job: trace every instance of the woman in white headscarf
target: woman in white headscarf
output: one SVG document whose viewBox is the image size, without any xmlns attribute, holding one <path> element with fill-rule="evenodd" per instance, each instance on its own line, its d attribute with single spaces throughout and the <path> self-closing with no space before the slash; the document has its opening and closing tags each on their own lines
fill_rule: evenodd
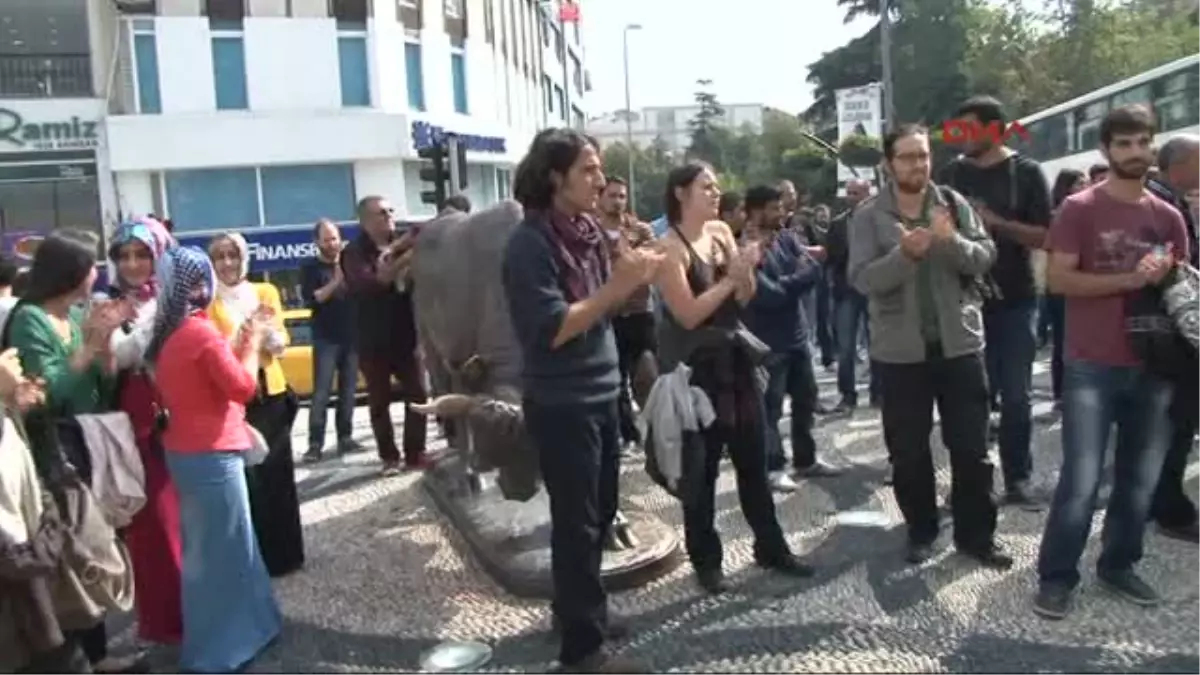
<svg viewBox="0 0 1200 675">
<path fill-rule="evenodd" d="M 261 434 L 269 449 L 266 460 L 247 470 L 254 524 L 266 566 L 272 577 L 284 576 L 301 568 L 304 563 L 304 550 L 291 441 L 291 430 L 298 408 L 297 397 L 288 384 L 279 360 L 289 340 L 282 318 L 282 303 L 278 289 L 273 284 L 248 282 L 249 263 L 248 246 L 240 234 L 231 232 L 219 235 L 210 242 L 209 253 L 218 281 L 216 296 L 208 312 L 209 318 L 229 340 L 235 341 L 256 312 L 264 310 L 271 314 L 274 327 L 263 343 L 258 374 L 258 393 L 246 406 L 246 419 Z"/>
</svg>

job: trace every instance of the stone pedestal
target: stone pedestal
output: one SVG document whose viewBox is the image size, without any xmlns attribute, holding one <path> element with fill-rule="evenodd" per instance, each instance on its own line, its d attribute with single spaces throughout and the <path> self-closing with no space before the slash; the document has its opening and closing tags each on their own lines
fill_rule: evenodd
<svg viewBox="0 0 1200 675">
<path fill-rule="evenodd" d="M 486 475 L 480 490 L 466 478 L 458 457 L 450 456 L 439 460 L 427 471 L 423 480 L 424 486 L 439 508 L 463 536 L 483 566 L 501 586 L 516 596 L 551 598 L 553 593 L 550 544 L 551 523 L 548 496 L 544 489 L 528 502 L 505 501 Z M 682 561 L 680 535 L 653 515 L 623 510 L 636 541 L 633 547 L 619 551 L 605 551 L 601 575 L 608 590 L 615 591 L 640 586 L 673 570 Z"/>
</svg>

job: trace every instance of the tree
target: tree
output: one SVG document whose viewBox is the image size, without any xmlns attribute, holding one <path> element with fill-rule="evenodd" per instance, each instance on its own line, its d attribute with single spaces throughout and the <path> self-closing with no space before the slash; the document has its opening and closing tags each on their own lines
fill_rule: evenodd
<svg viewBox="0 0 1200 675">
<path fill-rule="evenodd" d="M 635 175 L 629 189 L 636 205 L 636 212 L 639 218 L 647 221 L 657 217 L 663 213 L 667 176 L 675 164 L 665 142 L 659 137 L 649 148 L 633 147 L 633 158 Z M 617 142 L 605 148 L 602 154 L 602 161 L 607 173 L 627 178 L 630 154 L 629 148 L 623 143 Z"/>
<path fill-rule="evenodd" d="M 711 92 L 712 80 L 702 79 L 697 81 L 698 89 L 693 98 L 699 109 L 695 116 L 689 121 L 691 140 L 687 153 L 689 158 L 706 161 L 720 169 L 725 169 L 724 150 L 732 139 L 732 133 L 723 125 L 725 111 L 719 103 L 715 94 Z"/>
</svg>

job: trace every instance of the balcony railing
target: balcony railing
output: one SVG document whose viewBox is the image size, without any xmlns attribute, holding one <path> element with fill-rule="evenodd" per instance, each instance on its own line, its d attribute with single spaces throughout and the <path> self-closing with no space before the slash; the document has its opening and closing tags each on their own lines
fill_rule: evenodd
<svg viewBox="0 0 1200 675">
<path fill-rule="evenodd" d="M 53 55 L 0 55 L 0 98 L 92 97 L 93 93 L 90 58 L 87 54 Z"/>
</svg>

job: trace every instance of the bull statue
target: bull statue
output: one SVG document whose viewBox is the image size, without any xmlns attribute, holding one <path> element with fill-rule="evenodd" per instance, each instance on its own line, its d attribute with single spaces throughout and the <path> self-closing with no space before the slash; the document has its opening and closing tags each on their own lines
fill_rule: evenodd
<svg viewBox="0 0 1200 675">
<path fill-rule="evenodd" d="M 472 214 L 449 211 L 425 225 L 418 236 L 411 276 L 413 299 L 420 341 L 434 397 L 432 401 L 411 408 L 423 415 L 435 415 L 450 424 L 450 446 L 470 489 L 477 492 L 483 475 L 495 471 L 497 486 L 505 500 L 530 501 L 542 488 L 537 450 L 524 430 L 520 378 L 522 357 L 508 315 L 508 307 L 501 280 L 504 249 L 510 236 L 523 219 L 522 206 L 511 200 Z M 637 544 L 624 516 L 618 513 L 608 547 L 619 550 Z"/>
</svg>

